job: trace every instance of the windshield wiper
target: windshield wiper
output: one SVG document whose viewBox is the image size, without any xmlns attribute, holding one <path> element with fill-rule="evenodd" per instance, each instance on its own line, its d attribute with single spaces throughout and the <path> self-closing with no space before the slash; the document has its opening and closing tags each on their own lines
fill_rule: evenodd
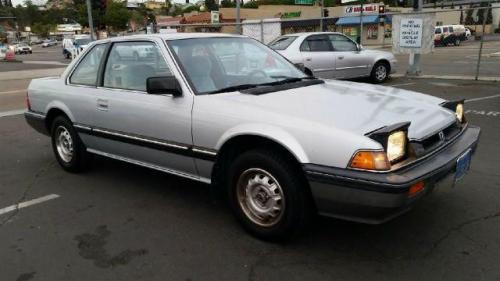
<svg viewBox="0 0 500 281">
<path fill-rule="evenodd" d="M 303 77 L 293 77 L 278 75 L 280 76 L 269 76 L 274 79 L 280 78 L 284 78 L 284 79 L 277 81 L 261 84 L 262 85 L 267 85 L 271 86 L 274 85 L 278 85 L 297 82 L 304 80 L 310 80 L 317 79 L 317 78 L 309 76 Z"/>
<path fill-rule="evenodd" d="M 220 93 L 229 92 L 247 89 L 252 88 L 254 88 L 261 85 L 259 84 L 243 84 L 239 85 L 231 86 L 227 87 L 212 91 L 206 92 L 206 94 L 215 94 Z"/>
</svg>

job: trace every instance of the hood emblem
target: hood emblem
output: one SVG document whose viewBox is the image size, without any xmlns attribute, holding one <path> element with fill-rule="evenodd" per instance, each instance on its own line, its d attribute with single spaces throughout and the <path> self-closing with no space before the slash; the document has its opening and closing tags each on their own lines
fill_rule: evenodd
<svg viewBox="0 0 500 281">
<path fill-rule="evenodd" d="M 443 131 L 440 131 L 438 134 L 440 140 L 444 142 L 445 140 L 445 135 Z"/>
</svg>

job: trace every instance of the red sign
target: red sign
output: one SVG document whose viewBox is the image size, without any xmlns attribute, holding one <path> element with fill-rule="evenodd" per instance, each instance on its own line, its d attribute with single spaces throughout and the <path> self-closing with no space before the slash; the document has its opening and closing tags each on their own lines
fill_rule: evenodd
<svg viewBox="0 0 500 281">
<path fill-rule="evenodd" d="M 15 52 L 11 50 L 9 50 L 6 52 L 5 59 L 5 60 L 10 61 L 16 60 L 15 59 Z"/>
</svg>

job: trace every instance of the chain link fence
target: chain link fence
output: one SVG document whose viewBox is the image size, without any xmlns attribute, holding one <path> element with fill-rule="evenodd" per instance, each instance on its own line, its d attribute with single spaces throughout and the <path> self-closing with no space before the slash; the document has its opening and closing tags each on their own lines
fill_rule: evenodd
<svg viewBox="0 0 500 281">
<path fill-rule="evenodd" d="M 185 32 L 203 32 L 241 34 L 248 36 L 267 44 L 279 36 L 296 33 L 325 31 L 343 33 L 358 43 L 363 45 L 365 49 L 374 49 L 392 52 L 394 49 L 393 22 L 394 17 L 428 14 L 432 14 L 435 22 L 424 22 L 424 25 L 436 25 L 435 33 L 429 40 L 435 43 L 430 53 L 422 55 L 420 68 L 422 75 L 459 79 L 468 79 L 473 78 L 485 80 L 500 80 L 500 28 L 499 23 L 492 22 L 491 13 L 500 15 L 500 7 L 477 7 L 460 9 L 435 9 L 418 12 L 377 14 L 363 16 L 363 29 L 360 33 L 360 17 L 336 17 L 305 19 L 282 19 L 276 18 L 252 20 L 243 20 L 240 24 L 234 23 L 202 24 L 175 24 L 160 26 L 156 31 L 160 33 Z M 409 54 L 395 54 L 398 61 L 397 74 L 405 75 L 409 65 Z M 472 15 L 474 24 L 459 24 L 468 21 Z"/>
</svg>

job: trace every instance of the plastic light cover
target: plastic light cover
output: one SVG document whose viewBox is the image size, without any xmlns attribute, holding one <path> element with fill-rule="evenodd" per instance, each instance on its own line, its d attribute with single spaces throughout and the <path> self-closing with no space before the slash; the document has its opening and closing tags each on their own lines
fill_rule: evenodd
<svg viewBox="0 0 500 281">
<path fill-rule="evenodd" d="M 462 103 L 458 103 L 456 106 L 456 110 L 455 112 L 456 116 L 460 123 L 461 122 L 462 124 L 463 120 L 464 112 L 464 108 Z"/>
<path fill-rule="evenodd" d="M 406 136 L 405 132 L 401 131 L 397 131 L 392 133 L 391 133 L 388 138 L 387 145 L 387 155 L 388 159 L 391 163 L 401 158 L 405 155 L 406 151 Z"/>
</svg>

